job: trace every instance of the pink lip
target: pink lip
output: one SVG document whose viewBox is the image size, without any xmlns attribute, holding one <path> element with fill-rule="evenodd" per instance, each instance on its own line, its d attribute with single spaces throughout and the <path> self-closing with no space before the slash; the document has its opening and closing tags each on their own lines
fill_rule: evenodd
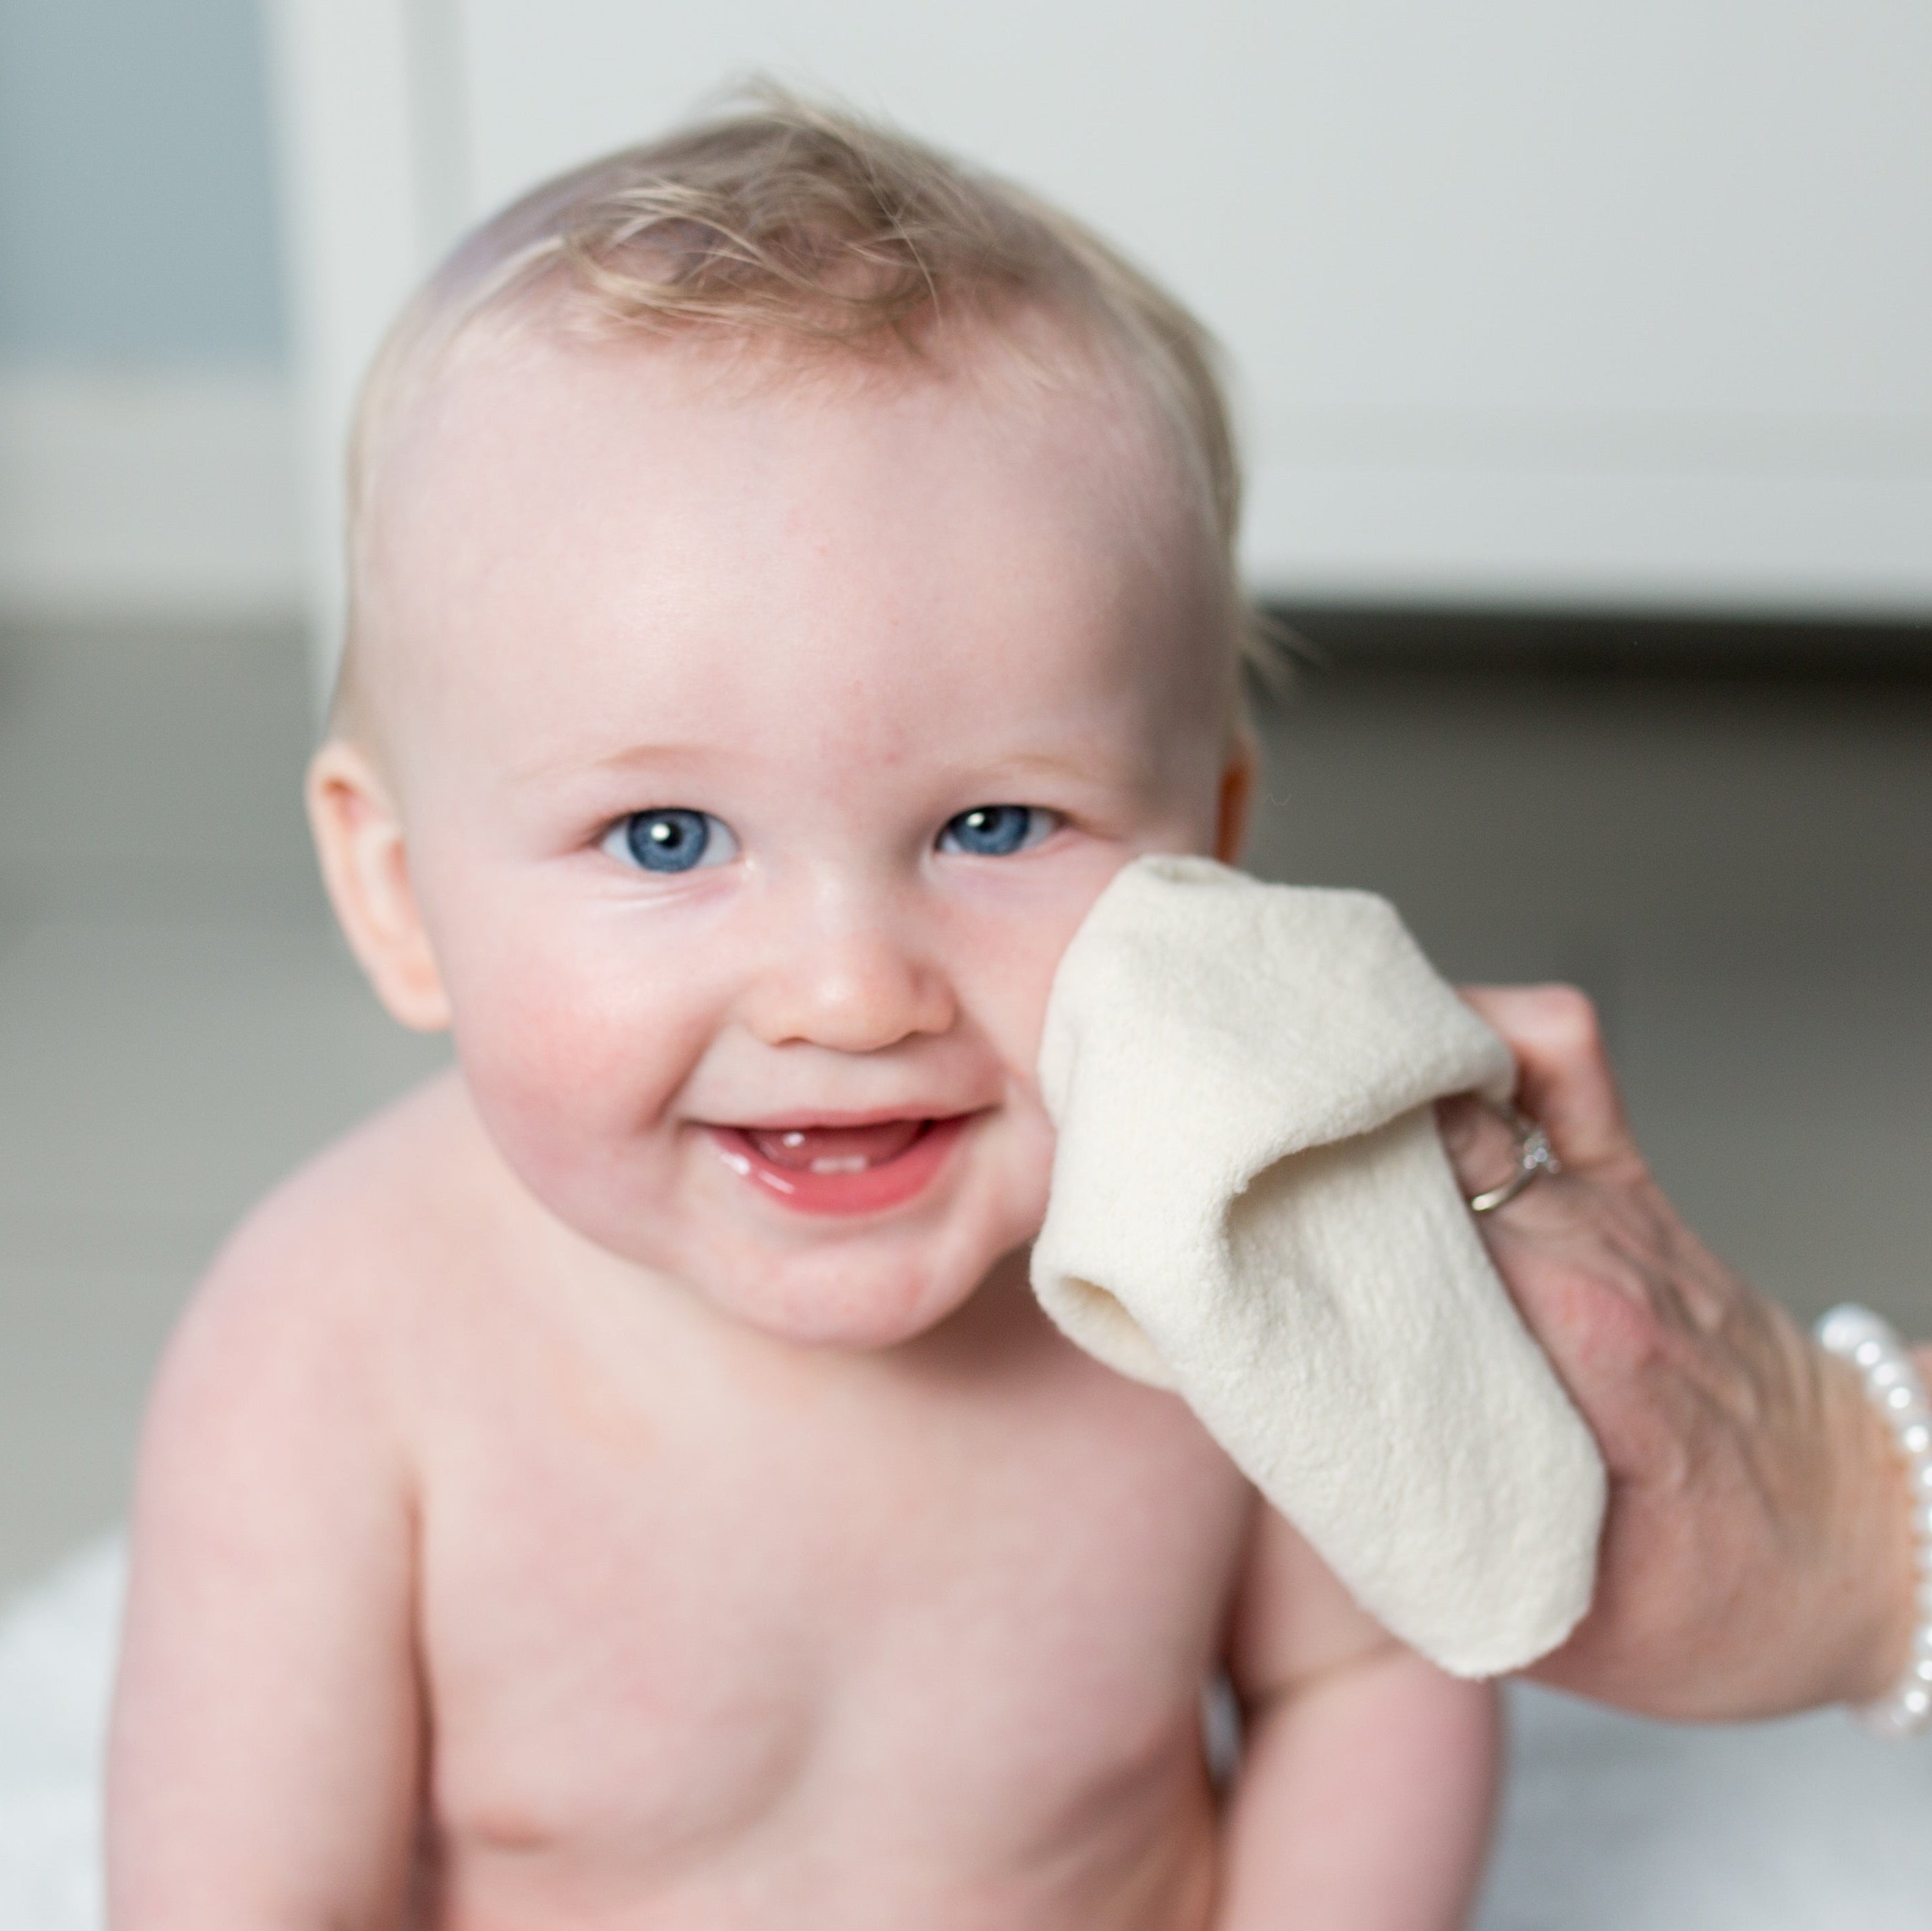
<svg viewBox="0 0 1932 1931">
<path fill-rule="evenodd" d="M 906 1204 L 926 1189 L 942 1168 L 974 1115 L 966 1114 L 926 1120 L 915 1139 L 898 1156 L 860 1171 L 821 1173 L 778 1166 L 764 1156 L 751 1135 L 794 1127 L 880 1124 L 896 1116 L 874 1114 L 869 1116 L 800 1116 L 747 1128 L 709 1124 L 706 1129 L 728 1165 L 794 1211 L 818 1216 L 858 1216 L 880 1212 Z"/>
</svg>

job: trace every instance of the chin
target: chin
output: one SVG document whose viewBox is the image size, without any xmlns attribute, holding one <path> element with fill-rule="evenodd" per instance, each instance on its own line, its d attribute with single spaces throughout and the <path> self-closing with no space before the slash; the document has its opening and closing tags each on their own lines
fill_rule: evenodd
<svg viewBox="0 0 1932 1931">
<path fill-rule="evenodd" d="M 964 1308 L 1004 1259 L 1025 1246 L 1036 1230 L 1044 1202 L 983 1195 L 975 1203 L 955 1201 L 950 1213 L 851 1231 L 844 1238 L 819 1238 L 794 1246 L 784 1240 L 731 1241 L 725 1251 L 683 1257 L 694 1264 L 676 1270 L 718 1312 L 773 1339 L 802 1346 L 873 1351 L 903 1345 L 939 1327 Z"/>
<path fill-rule="evenodd" d="M 806 1347 L 875 1352 L 905 1343 L 940 1325 L 970 1300 L 992 1266 L 937 1269 L 903 1261 L 895 1266 L 886 1255 L 848 1253 L 820 1255 L 754 1271 L 752 1278 L 707 1282 L 701 1291 L 718 1311 L 774 1339 Z"/>
</svg>

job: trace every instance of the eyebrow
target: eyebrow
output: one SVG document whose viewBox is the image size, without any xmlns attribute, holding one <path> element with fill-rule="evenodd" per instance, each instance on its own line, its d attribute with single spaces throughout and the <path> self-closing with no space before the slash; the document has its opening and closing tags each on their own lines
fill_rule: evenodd
<svg viewBox="0 0 1932 1931">
<path fill-rule="evenodd" d="M 992 757 L 981 768 L 998 778 L 1036 776 L 1085 781 L 1104 775 L 1108 763 L 1118 762 L 1103 755 L 1070 756 L 1049 753 L 1018 752 L 1009 756 Z"/>
<path fill-rule="evenodd" d="M 554 775 L 586 776 L 620 775 L 632 769 L 688 762 L 703 754 L 692 746 L 674 744 L 631 745 L 586 761 L 580 761 L 566 753 L 514 766 L 509 774 L 514 782 L 538 781 Z"/>
</svg>

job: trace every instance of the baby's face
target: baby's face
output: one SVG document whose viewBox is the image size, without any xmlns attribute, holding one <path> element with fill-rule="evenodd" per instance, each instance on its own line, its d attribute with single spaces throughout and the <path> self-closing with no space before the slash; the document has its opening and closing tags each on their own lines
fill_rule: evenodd
<svg viewBox="0 0 1932 1931">
<path fill-rule="evenodd" d="M 556 1214 L 606 1249 L 688 1284 L 731 1316 L 788 1339 L 872 1347 L 909 1338 L 949 1314 L 1041 1221 L 1052 1143 L 1033 1070 L 1053 969 L 1083 915 L 1117 870 L 1138 853 L 1215 850 L 1233 836 L 1230 684 L 1211 544 L 1146 407 L 1096 376 L 1046 390 L 1006 370 L 877 380 L 744 381 L 688 349 L 525 343 L 468 356 L 406 428 L 387 466 L 368 569 L 374 690 L 413 894 L 476 1107 L 508 1164 Z"/>
</svg>

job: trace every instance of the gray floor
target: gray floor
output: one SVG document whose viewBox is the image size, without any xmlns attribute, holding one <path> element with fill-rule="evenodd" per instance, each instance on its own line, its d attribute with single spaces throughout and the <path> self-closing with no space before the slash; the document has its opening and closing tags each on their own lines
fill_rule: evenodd
<svg viewBox="0 0 1932 1931">
<path fill-rule="evenodd" d="M 1369 884 L 1394 895 L 1445 968 L 1467 976 L 1571 976 L 1604 1000 L 1639 1121 L 1660 1168 L 1698 1225 L 1766 1285 L 1808 1312 L 1852 1294 L 1932 1330 L 1932 691 L 1589 682 L 1390 673 L 1317 678 L 1269 731 L 1271 769 L 1256 868 L 1306 882 Z M 327 926 L 296 796 L 310 725 L 299 648 L 291 635 L 0 635 L 0 1589 L 24 1578 L 120 1512 L 142 1387 L 174 1309 L 226 1226 L 266 1185 L 332 1132 L 437 1062 L 439 1050 L 388 1024 Z"/>
</svg>

